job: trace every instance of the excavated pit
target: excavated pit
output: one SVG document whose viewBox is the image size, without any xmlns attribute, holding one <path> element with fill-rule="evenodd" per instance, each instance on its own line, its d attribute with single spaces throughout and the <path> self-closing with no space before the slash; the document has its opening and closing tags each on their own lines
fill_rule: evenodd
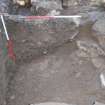
<svg viewBox="0 0 105 105">
<path fill-rule="evenodd" d="M 98 41 L 97 40 L 94 36 L 91 29 L 92 25 L 90 23 L 80 27 L 76 27 L 75 24 L 69 21 L 65 20 L 51 20 L 46 22 L 39 24 L 41 23 L 34 25 L 29 25 L 11 22 L 9 21 L 7 26 L 8 28 L 9 34 L 11 35 L 14 45 L 14 49 L 16 56 L 16 64 L 14 64 L 11 60 L 6 57 L 3 63 L 5 68 L 2 69 L 4 74 L 3 73 L 2 81 L 4 88 L 1 94 L 4 94 L 4 98 L 5 100 L 3 104 L 12 105 L 26 105 L 35 103 L 46 102 L 62 102 L 70 104 L 84 105 L 84 104 L 88 105 L 94 101 L 94 98 L 103 102 L 104 102 L 104 91 L 100 84 L 99 75 L 101 70 L 95 66 L 97 62 L 100 62 L 100 59 L 104 60 L 103 55 L 98 55 L 101 57 L 97 58 L 96 56 L 96 62 L 94 62 L 92 57 L 85 52 L 81 50 L 81 47 L 79 49 L 78 41 L 84 41 L 85 43 L 81 46 L 87 49 L 93 48 L 93 50 L 89 53 L 94 55 L 98 53 L 98 51 L 94 51 L 94 44 L 98 45 Z M 88 44 L 92 45 L 90 48 Z M 75 37 L 72 36 L 75 35 Z M 104 64 L 101 65 L 104 66 Z"/>
<path fill-rule="evenodd" d="M 82 20 L 80 25 L 81 26 L 77 27 L 74 20 L 58 19 L 50 20 L 46 21 L 38 20 L 32 23 L 26 23 L 14 22 L 10 20 L 6 21 L 9 34 L 12 39 L 14 47 L 14 51 L 16 55 L 16 63 L 12 62 L 10 58 L 8 58 L 7 53 L 5 55 L 6 42 L 6 38 L 5 40 L 4 34 L 0 36 L 0 42 L 2 42 L 0 46 L 1 50 L 0 55 L 1 55 L 0 60 L 1 64 L 0 65 L 0 105 L 29 105 L 29 104 L 53 102 L 81 105 L 92 105 L 95 100 L 105 103 L 105 91 L 104 93 L 105 88 L 101 86 L 100 73 L 104 71 L 105 57 L 104 48 L 102 48 L 98 39 L 96 36 L 97 32 L 94 32 L 92 29 L 94 22 L 87 19 Z M 61 14 L 65 15 L 76 14 L 82 10 L 76 8 L 72 10 L 70 9 L 61 11 Z M 89 10 L 83 10 L 82 16 L 88 14 L 84 14 Z M 90 10 L 91 12 L 91 7 Z"/>
</svg>

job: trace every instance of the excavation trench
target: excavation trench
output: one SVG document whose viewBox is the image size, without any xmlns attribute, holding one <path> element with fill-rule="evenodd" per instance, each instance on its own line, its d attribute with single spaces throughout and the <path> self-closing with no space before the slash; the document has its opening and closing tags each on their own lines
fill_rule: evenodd
<svg viewBox="0 0 105 105">
<path fill-rule="evenodd" d="M 98 100 L 105 103 L 105 98 L 104 100 L 105 95 L 104 88 L 101 87 L 100 79 L 99 77 L 100 73 L 104 70 L 105 59 L 104 48 L 102 48 L 100 43 L 96 36 L 97 33 L 92 30 L 94 22 L 87 19 L 82 21 L 79 26 L 76 25 L 74 20 L 70 19 L 55 19 L 51 20 L 45 20 L 47 21 L 37 20 L 31 23 L 23 22 L 14 22 L 10 20 L 5 22 L 10 36 L 13 42 L 14 51 L 16 55 L 16 63 L 12 62 L 7 53 L 6 41 L 4 32 L 1 24 L 1 28 L 0 43 L 0 56 L 1 54 L 0 60 L 1 64 L 0 65 L 0 105 L 25 105 L 37 103 L 50 102 L 61 102 L 71 104 L 84 105 L 88 105 L 93 104 L 94 100 Z M 62 14 L 74 14 L 69 11 L 64 10 Z M 84 14 L 85 9 L 82 14 L 83 15 L 87 16 L 87 14 Z M 75 9 L 71 12 L 77 13 Z"/>
</svg>

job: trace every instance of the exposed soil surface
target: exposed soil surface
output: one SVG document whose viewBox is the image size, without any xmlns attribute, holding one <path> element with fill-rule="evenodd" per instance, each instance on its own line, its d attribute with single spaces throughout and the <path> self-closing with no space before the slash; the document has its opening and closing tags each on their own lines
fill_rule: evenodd
<svg viewBox="0 0 105 105">
<path fill-rule="evenodd" d="M 100 68 L 96 68 L 94 63 L 93 63 L 91 58 L 89 56 L 82 54 L 82 53 L 79 48 L 78 50 L 77 41 L 80 41 L 78 40 L 86 41 L 97 44 L 97 40 L 92 35 L 91 28 L 92 24 L 88 24 L 82 27 L 78 28 L 79 32 L 77 36 L 72 41 L 67 39 L 66 40 L 66 35 L 70 34 L 70 35 L 74 34 L 69 27 L 66 26 L 67 31 L 68 32 L 64 34 L 62 30 L 58 27 L 57 26 L 57 30 L 51 30 L 54 28 L 50 27 L 51 34 L 50 32 L 49 34 L 49 27 L 44 27 L 45 31 L 43 30 L 43 26 L 40 26 L 40 28 L 36 27 L 34 29 L 34 33 L 29 30 L 25 29 L 25 27 L 19 24 L 15 24 L 15 28 L 12 28 L 13 32 L 12 35 L 14 39 L 15 47 L 15 51 L 17 56 L 16 67 L 7 66 L 7 76 L 9 79 L 6 101 L 7 101 L 7 105 L 27 105 L 31 103 L 49 102 L 50 101 L 58 102 L 73 103 L 79 105 L 88 105 L 92 102 L 92 98 L 94 101 L 94 98 L 103 102 L 105 102 L 103 89 L 101 87 L 99 76 L 101 71 Z M 61 38 L 57 38 L 57 35 L 61 36 Z M 58 41 L 56 43 L 55 37 Z M 20 32 L 20 31 L 22 27 L 22 32 Z M 58 23 L 56 24 L 60 24 L 62 23 Z M 59 30 L 59 32 L 55 32 Z M 56 35 L 53 37 L 51 36 Z M 47 34 L 46 32 L 47 29 Z"/>
<path fill-rule="evenodd" d="M 104 49 L 102 49 L 95 35 L 97 33 L 92 31 L 93 22 L 78 27 L 70 20 L 60 19 L 62 20 L 55 20 L 43 21 L 45 22 L 39 20 L 32 24 L 24 23 L 18 23 L 11 21 L 7 22 L 8 31 L 13 41 L 14 45 L 14 49 L 16 56 L 16 63 L 11 62 L 9 58 L 0 56 L 1 57 L 2 65 L 5 61 L 5 66 L 1 65 L 2 69 L 3 76 L 0 82 L 0 83 L 5 89 L 0 94 L 3 94 L 3 99 L 0 98 L 2 100 L 5 98 L 5 101 L 1 102 L 1 104 L 6 105 L 26 105 L 35 103 L 50 102 L 61 102 L 70 104 L 83 105 L 91 105 L 96 100 L 105 103 L 105 89 L 101 87 L 100 79 L 99 77 L 101 72 L 104 71 L 105 58 Z M 79 12 L 76 7 L 74 10 L 68 9 L 61 12 L 64 15 L 75 14 Z"/>
</svg>

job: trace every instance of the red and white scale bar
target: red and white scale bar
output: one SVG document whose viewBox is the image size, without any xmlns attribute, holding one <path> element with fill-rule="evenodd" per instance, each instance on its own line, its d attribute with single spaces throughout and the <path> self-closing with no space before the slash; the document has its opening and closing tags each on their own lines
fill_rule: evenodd
<svg viewBox="0 0 105 105">
<path fill-rule="evenodd" d="M 42 16 L 29 16 L 17 15 L 13 15 L 6 13 L 0 13 L 0 15 L 2 15 L 8 17 L 12 17 L 22 19 L 33 19 L 31 20 L 36 19 L 56 19 L 59 18 L 57 19 L 65 18 L 63 19 L 74 18 L 81 18 L 83 16 L 79 15 L 64 15 L 50 16 L 46 16 L 48 15 Z"/>
<path fill-rule="evenodd" d="M 23 19 L 28 19 L 32 20 L 37 19 L 63 19 L 76 18 L 81 18 L 83 16 L 77 15 L 72 15 L 74 16 L 70 15 L 72 16 L 18 16 Z"/>
<path fill-rule="evenodd" d="M 6 17 L 14 18 L 21 19 L 28 19 L 32 20 L 39 19 L 66 19 L 73 18 L 73 19 L 77 18 L 81 18 L 83 16 L 79 15 L 66 15 L 52 16 L 27 16 L 17 15 L 13 15 L 6 13 L 0 13 L 0 15 L 2 15 Z"/>
<path fill-rule="evenodd" d="M 13 44 L 11 40 L 7 31 L 6 25 L 4 19 L 3 15 L 0 16 L 1 18 L 1 19 L 4 30 L 7 41 L 8 54 L 10 58 L 14 61 L 15 61 L 16 57 L 15 59 L 15 54 L 13 50 Z"/>
</svg>

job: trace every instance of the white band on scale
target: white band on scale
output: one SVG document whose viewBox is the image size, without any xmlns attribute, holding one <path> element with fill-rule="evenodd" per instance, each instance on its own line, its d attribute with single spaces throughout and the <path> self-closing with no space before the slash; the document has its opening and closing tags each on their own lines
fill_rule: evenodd
<svg viewBox="0 0 105 105">
<path fill-rule="evenodd" d="M 4 15 L 1 15 L 1 19 L 4 29 L 7 40 L 9 40 L 9 36 L 6 28 L 5 22 L 3 16 Z"/>
</svg>

